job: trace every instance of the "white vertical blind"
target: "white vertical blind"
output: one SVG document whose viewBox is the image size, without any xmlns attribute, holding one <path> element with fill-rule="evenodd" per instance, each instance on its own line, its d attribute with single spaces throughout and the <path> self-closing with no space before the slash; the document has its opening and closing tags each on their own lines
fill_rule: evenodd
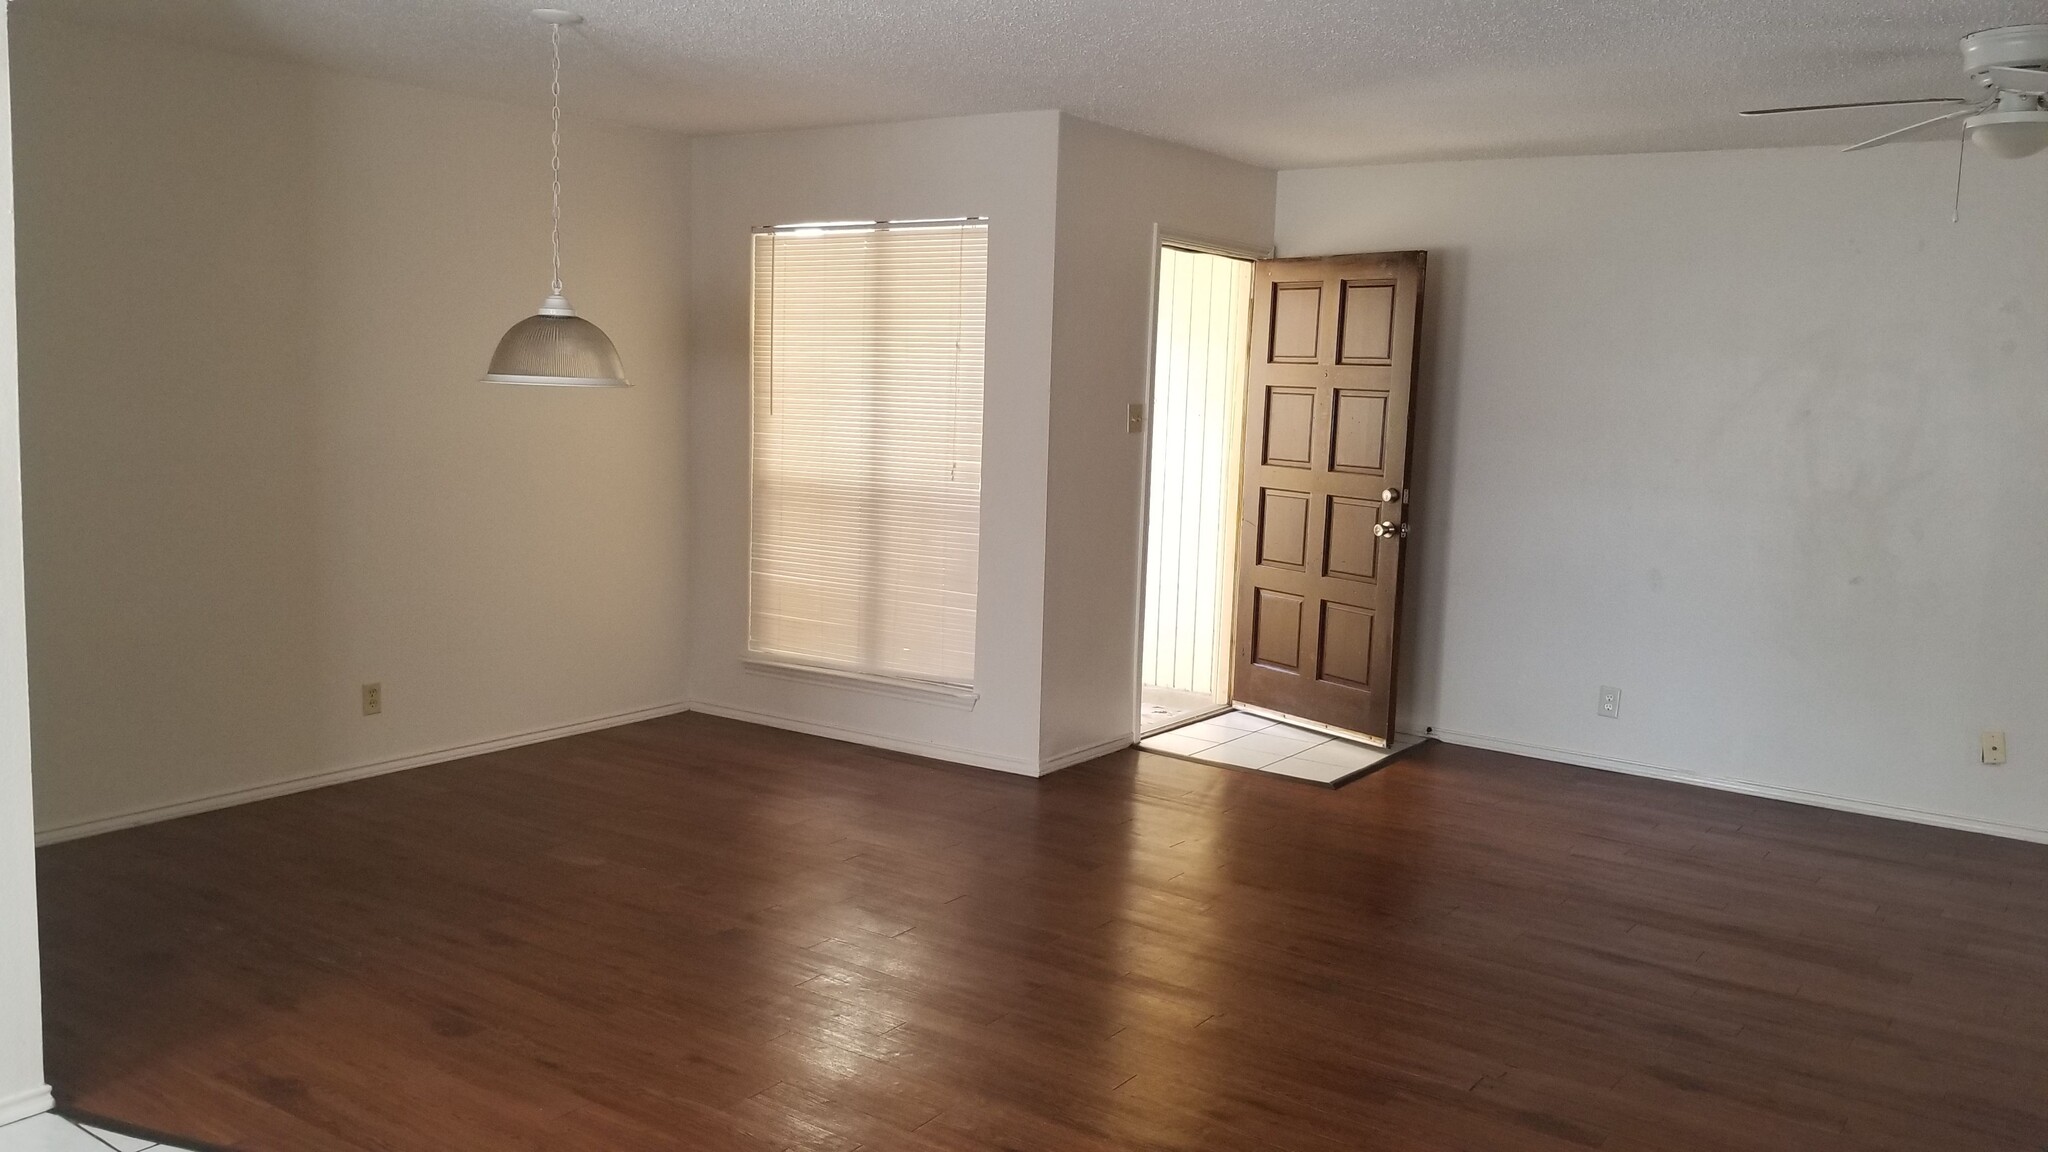
<svg viewBox="0 0 2048 1152">
<path fill-rule="evenodd" d="M 750 649 L 757 656 L 894 679 L 965 688 L 974 681 L 987 253 L 986 223 L 953 222 L 765 230 L 754 238 L 752 487 Z"/>
<path fill-rule="evenodd" d="M 1239 462 L 1249 341 L 1251 265 L 1248 261 L 1166 247 L 1161 251 L 1154 371 L 1143 664 L 1143 683 L 1222 699 L 1227 694 Z"/>
</svg>

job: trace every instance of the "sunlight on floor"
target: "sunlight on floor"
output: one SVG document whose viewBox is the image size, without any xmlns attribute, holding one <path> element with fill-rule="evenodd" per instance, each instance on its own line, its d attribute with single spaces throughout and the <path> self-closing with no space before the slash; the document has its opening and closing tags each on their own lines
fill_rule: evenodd
<svg viewBox="0 0 2048 1152">
<path fill-rule="evenodd" d="M 1176 727 L 1218 711 L 1225 706 L 1209 694 L 1145 684 L 1142 689 L 1142 705 L 1140 719 L 1140 731 L 1148 734 Z"/>
</svg>

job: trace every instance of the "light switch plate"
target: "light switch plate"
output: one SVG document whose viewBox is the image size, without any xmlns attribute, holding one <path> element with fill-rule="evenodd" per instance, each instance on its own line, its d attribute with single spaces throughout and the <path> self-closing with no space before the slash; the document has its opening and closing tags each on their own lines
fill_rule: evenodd
<svg viewBox="0 0 2048 1152">
<path fill-rule="evenodd" d="M 1135 434 L 1143 431 L 1145 420 L 1145 404 L 1130 404 L 1128 410 L 1128 432 Z"/>
</svg>

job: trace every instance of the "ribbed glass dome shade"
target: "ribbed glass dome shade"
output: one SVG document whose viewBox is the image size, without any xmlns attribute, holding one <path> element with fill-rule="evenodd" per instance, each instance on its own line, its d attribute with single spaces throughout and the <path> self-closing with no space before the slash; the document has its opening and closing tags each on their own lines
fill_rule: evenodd
<svg viewBox="0 0 2048 1152">
<path fill-rule="evenodd" d="M 558 314 L 550 310 L 518 322 L 503 336 L 491 360 L 484 381 L 490 383 L 550 386 L 595 387 L 628 387 L 619 354 L 610 338 L 594 324 L 564 309 Z"/>
<path fill-rule="evenodd" d="M 550 218 L 550 245 L 552 272 L 549 291 L 535 315 L 517 323 L 501 339 L 491 359 L 483 382 L 516 385 L 627 388 L 619 353 L 610 338 L 595 325 L 578 317 L 564 294 L 561 234 L 562 211 L 561 158 L 561 28 L 581 23 L 582 17 L 566 9 L 536 8 L 532 15 L 549 26 L 551 55 Z"/>
</svg>

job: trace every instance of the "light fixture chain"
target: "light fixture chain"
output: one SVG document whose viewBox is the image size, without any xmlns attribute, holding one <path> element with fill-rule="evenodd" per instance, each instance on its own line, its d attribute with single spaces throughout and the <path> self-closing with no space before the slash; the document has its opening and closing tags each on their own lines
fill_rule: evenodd
<svg viewBox="0 0 2048 1152">
<path fill-rule="evenodd" d="M 551 107 L 551 218 L 552 294 L 557 297 L 563 294 L 561 243 L 561 160 L 561 80 L 562 64 L 560 44 L 560 25 L 550 24 L 552 58 Z"/>
<path fill-rule="evenodd" d="M 1960 224 L 1960 210 L 1963 193 L 1964 174 L 1969 142 L 1969 135 L 1967 127 L 1959 139 L 1958 162 L 1956 172 L 1955 188 L 1951 224 Z"/>
</svg>

